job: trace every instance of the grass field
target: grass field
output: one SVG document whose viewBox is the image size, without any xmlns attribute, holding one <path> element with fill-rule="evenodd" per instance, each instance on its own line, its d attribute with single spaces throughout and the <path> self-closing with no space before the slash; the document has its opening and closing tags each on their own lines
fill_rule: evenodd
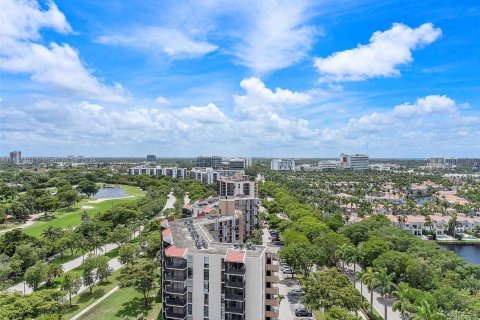
<svg viewBox="0 0 480 320">
<path fill-rule="evenodd" d="M 143 305 L 143 298 L 142 294 L 131 288 L 120 288 L 96 306 L 79 318 L 81 320 L 112 319 L 123 319 L 127 317 L 136 319 L 141 313 L 144 317 L 144 319 L 152 320 L 161 319 L 160 310 L 161 312 L 161 305 L 159 301 L 155 301 L 153 297 L 150 300 L 150 305 L 146 309 Z M 153 290 L 149 295 L 156 295 Z"/>
<path fill-rule="evenodd" d="M 24 228 L 25 233 L 36 237 L 40 237 L 43 230 L 47 229 L 50 226 L 61 228 L 75 227 L 81 223 L 81 215 L 84 210 L 81 206 L 91 206 L 91 209 L 85 209 L 90 216 L 93 216 L 98 213 L 105 211 L 113 206 L 131 201 L 141 196 L 145 195 L 143 191 L 136 187 L 131 186 L 121 185 L 120 187 L 126 191 L 132 198 L 109 200 L 97 203 L 87 203 L 93 199 L 84 199 L 71 208 L 69 209 L 63 209 L 49 214 L 48 218 L 45 220 L 43 217 L 39 219 L 31 226 Z"/>
<path fill-rule="evenodd" d="M 87 289 L 78 295 L 72 298 L 72 307 L 64 314 L 63 319 L 68 319 L 70 318 L 94 302 L 105 294 L 117 285 L 121 277 L 121 268 L 112 274 L 109 278 L 109 282 L 99 283 L 95 286 L 92 293 Z"/>
</svg>

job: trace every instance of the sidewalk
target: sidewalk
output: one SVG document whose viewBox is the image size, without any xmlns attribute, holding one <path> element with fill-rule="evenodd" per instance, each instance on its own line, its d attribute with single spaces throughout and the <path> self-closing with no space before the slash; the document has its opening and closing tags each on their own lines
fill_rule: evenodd
<svg viewBox="0 0 480 320">
<path fill-rule="evenodd" d="M 383 317 L 384 315 L 384 300 L 378 292 L 374 291 L 373 294 L 374 301 L 373 304 L 374 309 Z M 402 320 L 401 314 L 392 310 L 392 299 L 388 300 L 387 298 L 387 320 Z M 353 265 L 345 265 L 346 272 L 349 277 L 353 283 Z M 370 292 L 365 284 L 363 287 L 363 296 L 370 302 Z M 356 281 L 356 287 L 359 292 L 361 291 L 361 284 L 359 280 Z M 361 267 L 357 265 L 356 268 L 357 273 L 361 271 Z"/>
<path fill-rule="evenodd" d="M 120 288 L 117 286 L 113 288 L 108 292 L 93 303 L 81 311 L 71 318 L 69 319 L 71 320 L 75 320 L 79 318 L 89 311 L 117 290 Z"/>
</svg>

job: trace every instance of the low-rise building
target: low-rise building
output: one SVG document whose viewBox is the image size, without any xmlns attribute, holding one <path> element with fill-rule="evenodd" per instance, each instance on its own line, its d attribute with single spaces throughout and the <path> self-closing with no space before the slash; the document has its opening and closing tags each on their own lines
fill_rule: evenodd
<svg viewBox="0 0 480 320">
<path fill-rule="evenodd" d="M 272 159 L 271 164 L 271 170 L 278 171 L 295 171 L 295 160 L 289 159 Z"/>
<path fill-rule="evenodd" d="M 173 178 L 184 179 L 187 175 L 187 169 L 185 168 L 169 167 L 171 168 L 162 168 L 161 166 L 153 167 L 143 167 L 142 166 L 138 167 L 128 168 L 128 173 L 131 175 L 141 175 L 164 176 L 168 176 Z"/>
<path fill-rule="evenodd" d="M 244 170 L 224 170 L 220 169 L 216 170 L 212 168 L 199 168 L 195 167 L 190 171 L 189 175 L 191 179 L 197 180 L 207 184 L 217 182 L 220 177 L 228 177 L 238 175 L 244 175 Z"/>
<path fill-rule="evenodd" d="M 341 168 L 351 170 L 367 170 L 369 167 L 369 157 L 366 155 L 361 154 L 349 155 L 341 153 L 340 156 L 339 163 Z"/>
<path fill-rule="evenodd" d="M 319 161 L 318 166 L 319 170 L 333 170 L 339 167 L 339 162 L 337 161 L 330 160 L 326 160 L 324 161 Z"/>
</svg>

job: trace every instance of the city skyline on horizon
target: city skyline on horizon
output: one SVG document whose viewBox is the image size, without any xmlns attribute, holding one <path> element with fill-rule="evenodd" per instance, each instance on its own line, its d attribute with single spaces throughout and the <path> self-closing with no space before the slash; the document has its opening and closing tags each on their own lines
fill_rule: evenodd
<svg viewBox="0 0 480 320">
<path fill-rule="evenodd" d="M 94 1 L 5 0 L 0 18 L 0 154 L 5 155 L 14 150 L 21 150 L 27 156 L 61 156 L 75 153 L 91 157 L 135 157 L 154 153 L 161 157 L 190 157 L 213 154 L 274 158 L 335 158 L 342 152 L 368 154 L 371 158 L 398 159 L 427 159 L 433 157 L 480 157 L 480 60 L 480 5 L 474 1 L 438 3 L 432 0 L 416 3 L 393 0 L 380 3 L 368 0 L 314 1 L 210 1 L 164 2 L 144 1 L 131 5 L 118 0 Z"/>
</svg>

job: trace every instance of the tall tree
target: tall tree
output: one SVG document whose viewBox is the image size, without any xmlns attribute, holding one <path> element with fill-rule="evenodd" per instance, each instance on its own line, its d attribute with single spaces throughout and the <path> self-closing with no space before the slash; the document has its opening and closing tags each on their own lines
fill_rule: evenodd
<svg viewBox="0 0 480 320">
<path fill-rule="evenodd" d="M 144 306 L 148 306 L 149 302 L 148 301 L 149 293 L 154 287 L 154 280 L 155 278 L 154 271 L 156 267 L 154 263 L 150 262 L 144 262 L 139 264 L 132 268 L 128 269 L 128 276 L 122 278 L 120 285 L 123 287 L 133 287 L 143 295 L 144 301 Z"/>
<path fill-rule="evenodd" d="M 70 273 L 66 273 L 63 280 L 62 285 L 62 290 L 66 291 L 68 293 L 69 297 L 69 305 L 71 308 L 72 304 L 72 296 L 78 292 L 82 284 L 82 280 L 80 276 Z"/>
<path fill-rule="evenodd" d="M 375 277 L 378 289 L 379 289 L 381 294 L 384 301 L 384 320 L 387 320 L 387 310 L 388 304 L 387 300 L 388 296 L 392 291 L 395 287 L 395 285 L 393 282 L 394 274 L 389 274 L 387 270 L 385 268 L 381 268 L 380 270 L 375 272 Z"/>
<path fill-rule="evenodd" d="M 37 290 L 41 283 L 42 283 L 47 280 L 47 267 L 46 263 L 39 261 L 33 266 L 27 269 L 27 270 L 24 277 L 25 281 L 34 291 Z"/>
</svg>

